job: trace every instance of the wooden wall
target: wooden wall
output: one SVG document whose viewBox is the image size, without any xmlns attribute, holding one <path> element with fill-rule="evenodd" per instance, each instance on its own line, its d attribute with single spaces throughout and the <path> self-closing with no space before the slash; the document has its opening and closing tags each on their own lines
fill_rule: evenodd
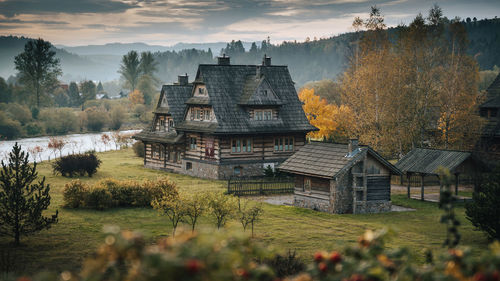
<svg viewBox="0 0 500 281">
<path fill-rule="evenodd" d="M 185 158 L 188 159 L 204 160 L 209 161 L 218 161 L 220 158 L 219 139 L 211 135 L 206 134 L 202 133 L 186 133 L 185 142 Z M 211 141 L 213 142 L 214 154 L 213 156 L 206 156 L 207 143 Z M 190 138 L 196 138 L 196 149 L 192 150 L 190 147 Z"/>
<path fill-rule="evenodd" d="M 247 160 L 254 160 L 258 161 L 264 159 L 265 161 L 269 160 L 285 158 L 290 156 L 301 147 L 305 145 L 305 134 L 295 134 L 291 135 L 281 135 L 284 136 L 294 136 L 294 150 L 286 152 L 274 152 L 274 141 L 275 137 L 280 137 L 280 135 L 264 135 L 224 137 L 220 139 L 220 159 Z M 231 141 L 236 138 L 244 139 L 251 138 L 252 140 L 252 153 L 231 153 Z"/>
</svg>

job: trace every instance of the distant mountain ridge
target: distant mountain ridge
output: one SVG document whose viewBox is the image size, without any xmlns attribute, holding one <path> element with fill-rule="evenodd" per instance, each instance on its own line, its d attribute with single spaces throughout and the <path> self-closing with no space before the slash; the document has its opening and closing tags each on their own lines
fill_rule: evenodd
<svg viewBox="0 0 500 281">
<path fill-rule="evenodd" d="M 272 57 L 272 64 L 288 65 L 291 74 L 298 88 L 309 81 L 321 80 L 326 78 L 333 79 L 345 69 L 348 55 L 352 50 L 352 42 L 358 39 L 361 33 L 346 33 L 333 37 L 305 42 L 286 42 L 276 45 L 258 43 L 256 48 L 250 50 L 251 42 L 233 42 L 229 44 L 221 42 L 209 43 L 181 43 L 171 46 L 150 45 L 142 43 L 113 43 L 102 45 L 96 45 L 69 47 L 58 45 L 54 47 L 61 62 L 63 73 L 61 80 L 66 82 L 87 79 L 98 81 L 107 81 L 119 79 L 118 71 L 123 54 L 131 50 L 153 52 L 158 63 L 158 71 L 157 76 L 162 83 L 170 83 L 176 80 L 177 75 L 185 73 L 190 74 L 190 79 L 194 77 L 197 65 L 201 63 L 210 63 L 215 62 L 213 56 L 219 55 L 222 48 L 230 56 L 232 64 L 259 64 L 264 54 Z M 464 22 L 469 40 L 468 53 L 475 57 L 481 69 L 492 69 L 495 65 L 500 66 L 500 19 L 489 19 L 474 21 L 468 20 Z M 6 78 L 16 73 L 14 66 L 14 57 L 23 51 L 24 45 L 30 38 L 10 36 L 0 36 L 0 76 Z M 394 33 L 397 28 L 391 28 L 388 32 Z"/>
<path fill-rule="evenodd" d="M 186 49 L 195 49 L 208 51 L 210 48 L 214 53 L 218 53 L 221 49 L 226 47 L 227 42 L 199 43 L 178 43 L 172 46 L 152 45 L 138 42 L 136 43 L 111 43 L 100 45 L 73 46 L 55 45 L 58 48 L 68 50 L 66 51 L 80 55 L 117 55 L 121 56 L 132 50 L 140 52 L 148 51 L 153 52 L 178 51 Z M 242 42 L 245 49 L 249 49 L 252 43 L 253 42 Z"/>
</svg>

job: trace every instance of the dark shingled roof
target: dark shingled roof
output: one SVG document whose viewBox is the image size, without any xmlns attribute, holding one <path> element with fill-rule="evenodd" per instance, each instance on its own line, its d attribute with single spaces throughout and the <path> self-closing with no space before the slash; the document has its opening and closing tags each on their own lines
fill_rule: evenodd
<svg viewBox="0 0 500 281">
<path fill-rule="evenodd" d="M 500 109 L 500 73 L 487 89 L 486 100 L 483 104 L 480 105 L 480 108 L 489 109 Z M 486 123 L 482 129 L 482 135 L 492 137 L 500 137 L 500 123 L 497 116 L 496 118 L 492 118 L 488 119 Z"/>
<path fill-rule="evenodd" d="M 190 98 L 186 101 L 186 104 L 195 105 L 210 105 L 210 98 L 208 97 L 195 96 Z"/>
<path fill-rule="evenodd" d="M 217 134 L 271 133 L 290 132 L 308 132 L 318 129 L 310 125 L 302 109 L 302 104 L 298 98 L 292 79 L 286 66 L 260 66 L 260 72 L 273 91 L 279 98 L 283 104 L 280 108 L 279 113 L 279 119 L 272 121 L 262 121 L 256 122 L 250 119 L 247 110 L 240 103 L 249 79 L 255 79 L 257 66 L 253 65 L 213 65 L 201 64 L 198 69 L 196 80 L 204 82 L 217 120 L 217 126 L 210 132 Z M 192 124 L 184 123 L 178 124 L 177 129 L 182 130 L 193 129 Z"/>
<path fill-rule="evenodd" d="M 168 132 L 155 132 L 144 130 L 133 136 L 133 138 L 138 139 L 144 141 L 150 141 L 155 142 L 172 144 L 181 142 L 184 135 L 183 133 L 178 134 L 174 131 Z"/>
<path fill-rule="evenodd" d="M 264 77 L 248 76 L 244 86 L 242 95 L 241 96 L 239 104 L 242 105 L 254 106 L 265 105 L 282 105 L 283 103 L 273 90 L 271 88 L 271 93 L 266 96 L 262 96 L 258 91 L 258 87 L 262 84 L 268 84 Z"/>
<path fill-rule="evenodd" d="M 455 169 L 470 157 L 473 155 L 470 152 L 434 149 L 414 148 L 399 161 L 394 165 L 404 172 L 431 174 L 437 174 L 436 169 L 441 166 L 448 169 L 450 172 L 454 172 Z"/>
<path fill-rule="evenodd" d="M 367 146 L 361 146 L 355 154 L 351 157 L 345 157 L 348 153 L 348 144 L 343 144 L 316 142 L 311 142 L 303 147 L 280 165 L 278 169 L 282 171 L 287 172 L 310 175 L 328 178 L 334 178 L 350 168 L 360 160 L 368 153 L 385 165 L 389 170 L 395 174 L 402 174 L 399 170 L 387 161 L 371 148 Z"/>
</svg>

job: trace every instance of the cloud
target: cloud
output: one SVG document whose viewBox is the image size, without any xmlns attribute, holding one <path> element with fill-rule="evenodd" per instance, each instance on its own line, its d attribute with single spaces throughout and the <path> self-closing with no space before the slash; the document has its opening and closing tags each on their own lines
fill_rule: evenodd
<svg viewBox="0 0 500 281">
<path fill-rule="evenodd" d="M 104 0 L 77 0 L 73 1 L 67 0 L 5 0 L 0 2 L 0 14 L 9 17 L 22 14 L 33 14 L 56 13 L 111 13 L 109 12 L 117 13 L 125 11 L 135 7 L 138 5 L 124 2 Z"/>
</svg>

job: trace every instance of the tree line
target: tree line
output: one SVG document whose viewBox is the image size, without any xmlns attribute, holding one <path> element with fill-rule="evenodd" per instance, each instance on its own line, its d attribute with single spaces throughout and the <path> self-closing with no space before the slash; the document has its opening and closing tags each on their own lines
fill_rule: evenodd
<svg viewBox="0 0 500 281">
<path fill-rule="evenodd" d="M 463 24 L 458 18 L 447 22 L 442 16 L 441 7 L 433 6 L 426 18 L 420 14 L 407 26 L 400 27 L 397 35 L 392 36 L 388 33 L 379 9 L 373 6 L 369 18 L 365 19 L 356 18 L 352 26 L 358 30 L 365 30 L 359 40 L 355 42 L 346 71 L 341 75 L 336 86 L 337 94 L 332 95 L 333 103 L 328 105 L 308 89 L 303 89 L 299 95 L 305 103 L 305 110 L 312 124 L 322 129 L 312 137 L 328 138 L 334 140 L 344 140 L 350 137 L 358 137 L 362 143 L 368 144 L 388 156 L 398 157 L 415 147 L 436 147 L 462 149 L 469 149 L 473 147 L 480 132 L 482 121 L 477 113 L 478 106 L 484 98 L 478 90 L 479 78 L 479 68 L 477 62 L 467 52 L 467 33 Z"/>
</svg>

